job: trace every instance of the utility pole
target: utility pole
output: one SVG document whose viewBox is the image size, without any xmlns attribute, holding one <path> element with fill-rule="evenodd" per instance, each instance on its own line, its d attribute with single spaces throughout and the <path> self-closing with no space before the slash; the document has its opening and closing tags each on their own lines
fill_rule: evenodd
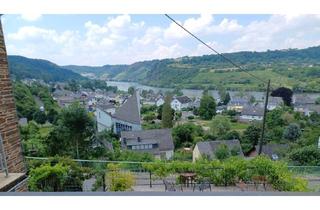
<svg viewBox="0 0 320 210">
<path fill-rule="evenodd" d="M 261 136 L 259 143 L 259 149 L 258 154 L 260 155 L 262 151 L 263 143 L 264 139 L 265 125 L 266 120 L 267 108 L 269 95 L 270 87 L 270 80 L 269 78 L 267 85 L 266 96 L 264 108 L 263 122 Z"/>
</svg>

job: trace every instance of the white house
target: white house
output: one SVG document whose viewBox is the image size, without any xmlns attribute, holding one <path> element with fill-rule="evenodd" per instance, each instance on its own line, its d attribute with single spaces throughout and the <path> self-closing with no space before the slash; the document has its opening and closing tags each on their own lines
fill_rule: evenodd
<svg viewBox="0 0 320 210">
<path fill-rule="evenodd" d="M 97 124 L 97 128 L 98 132 L 100 132 L 104 130 L 111 130 L 113 126 L 113 122 L 111 114 L 106 112 L 107 111 L 102 110 L 101 108 L 97 107 L 95 113 Z"/>
<path fill-rule="evenodd" d="M 245 106 L 243 109 L 239 118 L 240 121 L 250 122 L 251 121 L 261 121 L 263 120 L 263 116 L 264 112 L 262 107 L 260 106 Z"/>
<path fill-rule="evenodd" d="M 156 99 L 156 106 L 158 107 L 164 104 L 164 102 L 165 102 L 163 97 L 160 97 Z"/>
<path fill-rule="evenodd" d="M 272 110 L 276 109 L 276 108 L 281 106 L 283 103 L 283 102 L 282 98 L 278 97 L 269 97 L 267 108 L 268 110 Z"/>
<path fill-rule="evenodd" d="M 171 102 L 171 108 L 175 110 L 176 111 L 181 111 L 181 109 L 186 108 L 188 108 L 192 106 L 192 101 L 189 97 L 185 96 L 181 96 L 179 97 L 175 97 Z"/>
<path fill-rule="evenodd" d="M 140 117 L 140 101 L 138 95 L 135 93 L 125 101 L 120 107 L 116 109 L 112 104 L 99 105 L 97 108 L 95 113 L 97 121 L 98 130 L 99 132 L 105 129 L 110 130 L 112 127 L 114 132 L 119 135 L 123 131 L 137 131 L 142 130 L 141 126 Z"/>
</svg>

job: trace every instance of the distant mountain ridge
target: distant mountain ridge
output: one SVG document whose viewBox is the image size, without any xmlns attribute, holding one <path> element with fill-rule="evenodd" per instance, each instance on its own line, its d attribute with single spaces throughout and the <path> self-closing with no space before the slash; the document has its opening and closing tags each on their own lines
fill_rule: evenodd
<svg viewBox="0 0 320 210">
<path fill-rule="evenodd" d="M 59 66 L 49 61 L 40 59 L 32 59 L 21 56 L 8 55 L 9 68 L 11 76 L 17 79 L 23 79 L 27 78 L 32 79 L 40 79 L 46 82 L 62 82 L 67 81 L 72 79 L 77 80 L 81 80 L 86 79 L 77 73 Z"/>
<path fill-rule="evenodd" d="M 113 80 L 120 81 L 132 81 L 147 85 L 159 87 L 184 88 L 204 89 L 205 88 L 216 88 L 221 85 L 230 90 L 264 90 L 264 85 L 259 81 L 236 68 L 218 55 L 204 55 L 191 57 L 186 56 L 181 58 L 144 61 L 137 62 L 129 65 L 80 66 L 76 65 L 59 66 L 49 61 L 37 59 L 31 59 L 20 56 L 9 56 L 9 67 L 12 75 L 18 78 L 34 78 L 42 79 L 46 81 L 66 81 L 72 79 L 84 79 L 80 74 L 90 73 L 95 75 L 97 79 Z M 279 86 L 286 86 L 298 91 L 316 92 L 320 92 L 320 46 L 303 49 L 271 50 L 264 52 L 252 52 L 248 51 L 231 53 L 225 53 L 224 55 L 256 76 L 266 80 L 271 78 L 271 82 Z"/>
<path fill-rule="evenodd" d="M 108 65 L 100 67 L 78 66 L 63 66 L 78 73 L 94 73 L 97 77 L 106 79 L 122 81 L 132 81 L 147 85 L 162 87 L 172 87 L 203 88 L 210 87 L 214 88 L 219 85 L 225 86 L 229 89 L 235 89 L 242 88 L 246 89 L 257 90 L 263 88 L 253 78 L 238 70 L 224 59 L 217 55 L 204 55 L 191 57 L 187 56 L 175 59 L 167 59 L 144 61 L 134 63 L 130 65 Z M 318 82 L 317 78 L 310 78 L 316 76 L 320 69 L 320 46 L 302 49 L 269 50 L 264 52 L 255 52 L 247 51 L 231 53 L 225 53 L 224 55 L 236 63 L 257 76 L 267 79 L 271 79 L 275 82 L 279 82 L 286 86 L 298 88 L 313 91 L 312 87 L 307 87 L 309 82 Z M 306 76 L 300 70 L 306 70 Z M 304 69 L 309 66 L 314 66 L 309 69 Z"/>
</svg>

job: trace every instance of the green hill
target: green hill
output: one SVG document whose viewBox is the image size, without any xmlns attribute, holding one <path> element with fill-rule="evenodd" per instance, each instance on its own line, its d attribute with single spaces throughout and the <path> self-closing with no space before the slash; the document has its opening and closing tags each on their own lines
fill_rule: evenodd
<svg viewBox="0 0 320 210">
<path fill-rule="evenodd" d="M 244 72 L 237 70 L 233 66 L 218 55 L 203 55 L 205 56 L 183 57 L 176 59 L 166 59 L 137 62 L 130 65 L 110 65 L 99 67 L 86 67 L 68 66 L 64 67 L 79 73 L 89 72 L 94 73 L 98 76 L 107 75 L 105 78 L 122 81 L 133 81 L 148 85 L 163 87 L 203 88 L 214 88 L 221 84 L 229 89 L 236 90 L 240 89 L 249 90 L 259 90 L 263 89 L 263 85 L 258 81 Z M 296 49 L 278 50 L 262 52 L 246 52 L 226 53 L 224 55 L 253 74 L 266 80 L 270 78 L 274 86 L 287 86 L 293 88 L 297 91 L 320 92 L 320 46 L 303 49 Z"/>
<path fill-rule="evenodd" d="M 36 59 L 32 59 L 20 56 L 8 56 L 9 69 L 12 77 L 19 79 L 29 78 L 32 79 L 41 79 L 47 82 L 55 82 L 59 81 L 60 82 L 67 81 L 72 79 L 79 80 L 86 79 L 79 74 L 67 69 L 63 68 L 53 63 L 46 60 Z"/>
</svg>

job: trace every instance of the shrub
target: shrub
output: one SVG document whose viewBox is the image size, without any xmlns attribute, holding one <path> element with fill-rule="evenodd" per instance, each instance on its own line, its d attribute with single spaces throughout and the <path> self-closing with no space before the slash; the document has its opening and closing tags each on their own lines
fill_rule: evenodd
<svg viewBox="0 0 320 210">
<path fill-rule="evenodd" d="M 189 121 L 190 120 L 193 120 L 194 118 L 194 116 L 192 115 L 187 117 Z"/>
<path fill-rule="evenodd" d="M 124 191 L 131 190 L 131 189 L 135 182 L 134 177 L 130 172 L 121 172 L 119 166 L 115 164 L 108 164 L 107 168 L 108 170 L 108 172 L 106 174 L 106 181 L 108 188 L 109 191 Z"/>
<path fill-rule="evenodd" d="M 61 165 L 63 164 L 57 164 L 53 166 L 47 163 L 31 170 L 29 175 L 28 186 L 30 191 L 47 192 L 56 192 L 63 191 L 63 187 L 67 180 L 68 171 L 68 167 L 64 166 Z"/>
<path fill-rule="evenodd" d="M 307 146 L 299 148 L 292 150 L 290 154 L 289 155 L 289 159 L 293 161 L 295 164 L 300 165 L 312 165 L 310 166 L 320 165 L 320 152 L 318 148 L 316 146 L 312 145 L 311 146 Z"/>
<path fill-rule="evenodd" d="M 228 145 L 222 144 L 221 145 L 220 144 L 214 154 L 217 159 L 219 160 L 223 160 L 229 157 L 230 157 L 230 152 L 227 146 Z"/>
</svg>

